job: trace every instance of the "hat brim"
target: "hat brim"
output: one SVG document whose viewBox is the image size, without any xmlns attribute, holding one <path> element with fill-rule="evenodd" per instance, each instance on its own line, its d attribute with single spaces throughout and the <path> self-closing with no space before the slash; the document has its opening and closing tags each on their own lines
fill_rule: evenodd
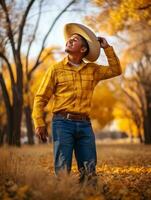
<svg viewBox="0 0 151 200">
<path fill-rule="evenodd" d="M 85 59 L 92 62 L 96 61 L 100 54 L 100 44 L 95 35 L 89 28 L 81 24 L 75 23 L 69 23 L 64 26 L 64 35 L 66 42 L 73 34 L 77 33 L 81 35 L 87 40 L 89 47 L 89 52 L 87 56 L 83 58 Z"/>
</svg>

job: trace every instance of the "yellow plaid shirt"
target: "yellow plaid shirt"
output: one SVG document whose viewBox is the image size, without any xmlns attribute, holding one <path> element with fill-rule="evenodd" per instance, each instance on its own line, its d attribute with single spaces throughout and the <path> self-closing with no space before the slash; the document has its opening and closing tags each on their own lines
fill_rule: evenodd
<svg viewBox="0 0 151 200">
<path fill-rule="evenodd" d="M 35 97 L 32 116 L 34 121 L 35 128 L 46 125 L 43 119 L 44 109 L 53 94 L 54 96 L 52 112 L 62 111 L 83 113 L 89 115 L 91 107 L 91 102 L 93 91 L 98 82 L 102 80 L 114 77 L 121 74 L 121 68 L 119 60 L 111 46 L 104 49 L 107 57 L 109 66 L 104 66 L 93 63 L 88 63 L 82 62 L 78 67 L 70 65 L 68 61 L 68 57 L 66 57 L 61 61 L 49 67 L 45 75 L 37 93 Z"/>
</svg>

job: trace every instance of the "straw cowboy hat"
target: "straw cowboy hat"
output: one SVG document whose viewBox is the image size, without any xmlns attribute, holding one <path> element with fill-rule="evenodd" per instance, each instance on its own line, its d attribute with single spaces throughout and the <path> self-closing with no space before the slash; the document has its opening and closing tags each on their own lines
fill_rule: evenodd
<svg viewBox="0 0 151 200">
<path fill-rule="evenodd" d="M 91 62 L 96 61 L 99 56 L 100 52 L 100 44 L 98 40 L 97 39 L 96 35 L 87 27 L 81 24 L 75 23 L 69 23 L 64 26 L 64 34 L 65 40 L 68 40 L 73 34 L 77 33 L 81 35 L 87 40 L 89 47 L 89 51 L 88 55 L 83 59 L 85 59 Z"/>
</svg>

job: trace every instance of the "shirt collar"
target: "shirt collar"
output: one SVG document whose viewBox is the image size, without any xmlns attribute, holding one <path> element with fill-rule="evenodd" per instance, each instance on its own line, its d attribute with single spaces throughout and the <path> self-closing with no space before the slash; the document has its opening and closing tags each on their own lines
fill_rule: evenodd
<svg viewBox="0 0 151 200">
<path fill-rule="evenodd" d="M 69 64 L 69 59 L 67 55 L 63 60 L 63 64 L 65 65 Z M 80 68 L 80 69 L 84 67 L 84 65 L 85 67 L 87 63 L 85 63 L 82 59 L 82 61 L 79 66 L 78 68 Z"/>
</svg>

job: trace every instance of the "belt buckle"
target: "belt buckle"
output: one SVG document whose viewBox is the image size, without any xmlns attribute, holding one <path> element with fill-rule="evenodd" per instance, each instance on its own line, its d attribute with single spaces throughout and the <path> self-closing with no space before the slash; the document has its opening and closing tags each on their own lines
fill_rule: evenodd
<svg viewBox="0 0 151 200">
<path fill-rule="evenodd" d="M 69 121 L 70 119 L 70 113 L 67 113 L 67 117 L 66 117 Z"/>
</svg>

